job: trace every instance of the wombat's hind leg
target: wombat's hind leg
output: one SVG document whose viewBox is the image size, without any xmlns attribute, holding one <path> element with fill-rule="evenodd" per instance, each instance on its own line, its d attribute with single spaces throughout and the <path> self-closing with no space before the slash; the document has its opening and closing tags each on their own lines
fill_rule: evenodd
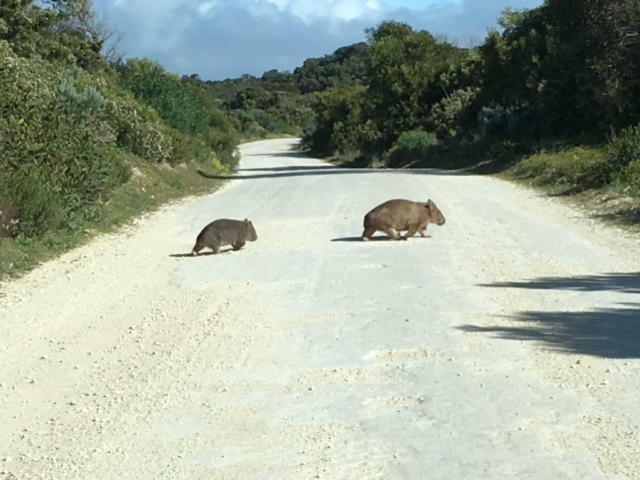
<svg viewBox="0 0 640 480">
<path fill-rule="evenodd" d="M 369 228 L 365 228 L 362 234 L 362 239 L 365 241 L 369 241 L 371 237 L 376 231 L 376 229 L 375 228 L 367 227 Z"/>
<path fill-rule="evenodd" d="M 193 256 L 197 256 L 200 251 L 205 247 L 205 245 L 201 243 L 196 243 L 192 250 L 192 254 Z"/>
<path fill-rule="evenodd" d="M 235 251 L 237 251 L 241 249 L 246 243 L 245 241 L 241 240 L 236 240 L 232 245 L 232 249 Z"/>
<path fill-rule="evenodd" d="M 209 247 L 212 249 L 214 255 L 215 255 L 219 254 L 221 247 L 219 244 L 216 244 Z"/>
</svg>

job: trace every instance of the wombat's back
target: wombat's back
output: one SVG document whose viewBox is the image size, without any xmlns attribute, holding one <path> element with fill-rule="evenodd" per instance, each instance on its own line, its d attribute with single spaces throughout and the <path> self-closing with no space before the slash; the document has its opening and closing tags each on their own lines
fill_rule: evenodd
<svg viewBox="0 0 640 480">
<path fill-rule="evenodd" d="M 248 220 L 237 220 L 224 218 L 212 221 L 202 229 L 196 240 L 196 244 L 203 244 L 207 246 L 214 245 L 224 246 L 232 244 L 236 242 L 253 241 L 258 238 L 252 223 Z"/>
<path fill-rule="evenodd" d="M 426 210 L 420 203 L 404 199 L 391 199 L 377 206 L 367 213 L 364 218 L 364 228 L 380 228 L 382 227 L 393 228 L 397 230 L 406 230 L 409 223 L 413 223 L 427 214 Z"/>
</svg>

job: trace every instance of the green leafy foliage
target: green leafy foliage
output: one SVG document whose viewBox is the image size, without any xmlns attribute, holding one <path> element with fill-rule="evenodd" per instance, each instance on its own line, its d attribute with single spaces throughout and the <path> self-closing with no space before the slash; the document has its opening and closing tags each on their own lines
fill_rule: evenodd
<svg viewBox="0 0 640 480">
<path fill-rule="evenodd" d="M 409 131 L 401 134 L 394 144 L 394 148 L 397 148 L 411 150 L 424 150 L 438 143 L 435 135 L 424 131 Z"/>
<path fill-rule="evenodd" d="M 120 79 L 120 85 L 125 89 L 133 93 L 136 99 L 155 109 L 166 124 L 187 135 L 194 135 L 202 132 L 206 129 L 208 124 L 205 112 L 201 104 L 193 94 L 181 84 L 179 77 L 166 72 L 163 66 L 145 59 L 130 59 L 119 67 Z"/>
<path fill-rule="evenodd" d="M 369 47 L 367 43 L 361 42 L 352 45 L 340 48 L 331 54 L 318 58 L 311 58 L 304 61 L 302 66 L 295 69 L 293 73 L 297 86 L 302 94 L 306 94 L 325 91 L 335 86 L 352 86 L 364 84 L 367 80 L 367 63 L 369 52 Z"/>
<path fill-rule="evenodd" d="M 43 6 L 28 0 L 4 2 L 0 7 L 0 150 L 3 154 L 0 159 L 0 239 L 12 238 L 24 245 L 63 231 L 82 231 L 85 225 L 101 222 L 108 203 L 117 192 L 133 180 L 132 158 L 153 164 L 174 164 L 194 162 L 229 172 L 237 163 L 237 136 L 231 117 L 220 109 L 215 98 L 196 88 L 183 84 L 177 76 L 168 73 L 161 66 L 146 59 L 131 59 L 111 66 L 102 55 L 102 48 L 109 32 L 100 26 L 88 0 L 51 0 Z M 173 180 L 181 175 L 167 175 Z"/>
<path fill-rule="evenodd" d="M 332 155 L 355 154 L 359 153 L 362 145 L 371 141 L 375 134 L 372 130 L 372 126 L 364 120 L 363 101 L 367 94 L 367 88 L 359 85 L 349 87 L 335 87 L 318 94 L 313 107 L 316 113 L 316 120 L 313 128 L 306 130 L 302 138 L 303 144 L 311 148 L 320 155 Z"/>
<path fill-rule="evenodd" d="M 640 121 L 640 13 L 634 0 L 607 2 L 603 0 L 547 0 L 539 7 L 527 10 L 505 9 L 498 19 L 498 29 L 492 29 L 480 45 L 468 50 L 437 39 L 427 31 L 416 31 L 402 22 L 386 21 L 367 31 L 366 55 L 361 57 L 366 68 L 359 85 L 367 95 L 353 95 L 351 78 L 327 90 L 310 74 L 303 88 L 323 90 L 314 106 L 315 119 L 303 135 L 305 146 L 314 152 L 352 157 L 354 152 L 370 157 L 360 165 L 378 163 L 393 166 L 420 164 L 468 167 L 471 160 L 505 168 L 548 144 L 576 138 L 604 139 L 604 131 L 620 132 L 606 150 L 606 162 L 589 155 L 593 167 L 587 168 L 578 163 L 562 162 L 579 170 L 580 184 L 598 187 L 612 182 L 635 183 L 640 146 L 633 132 Z M 321 61 L 310 59 L 299 72 L 330 72 L 329 56 Z M 411 146 L 406 144 L 418 132 L 435 134 L 438 143 Z M 341 65 L 334 56 L 331 61 Z"/>
<path fill-rule="evenodd" d="M 436 135 L 425 131 L 417 130 L 413 130 L 402 133 L 394 143 L 388 154 L 388 166 L 395 168 L 406 165 L 414 161 L 422 159 L 429 154 L 429 150 L 438 143 Z"/>
<path fill-rule="evenodd" d="M 600 183 L 608 183 L 615 180 L 622 181 L 628 180 L 635 185 L 640 184 L 640 177 L 637 177 L 640 163 L 640 126 L 635 126 L 624 129 L 619 135 L 615 135 L 605 150 L 605 155 L 606 161 L 598 165 L 594 169 L 594 174 L 597 176 Z"/>
<path fill-rule="evenodd" d="M 94 217 L 103 197 L 110 189 L 127 181 L 130 171 L 115 149 L 115 137 L 105 118 L 105 100 L 90 89 L 78 94 L 74 88 L 75 79 L 39 60 L 19 59 L 4 41 L 0 46 L 0 91 L 4 92 L 0 99 L 0 149 L 3 153 L 0 163 L 1 178 L 4 201 L 15 208 L 18 222 L 13 234 L 29 237 L 40 235 L 49 230 L 73 225 L 85 218 Z"/>
<path fill-rule="evenodd" d="M 614 137 L 607 149 L 606 154 L 607 160 L 614 170 L 619 171 L 624 169 L 634 162 L 640 160 L 640 126 L 637 126 L 624 129 L 620 135 Z"/>
</svg>

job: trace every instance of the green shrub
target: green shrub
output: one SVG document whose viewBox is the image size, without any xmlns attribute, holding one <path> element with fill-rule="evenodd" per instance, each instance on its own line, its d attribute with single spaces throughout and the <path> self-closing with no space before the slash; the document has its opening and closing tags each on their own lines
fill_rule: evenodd
<svg viewBox="0 0 640 480">
<path fill-rule="evenodd" d="M 234 168 L 238 161 L 236 157 L 238 154 L 238 142 L 236 136 L 232 134 L 211 129 L 201 135 L 202 139 L 215 154 L 220 161 L 229 167 Z"/>
<path fill-rule="evenodd" d="M 389 167 L 395 168 L 406 165 L 417 160 L 423 159 L 428 153 L 429 149 L 438 143 L 435 135 L 431 133 L 419 130 L 413 130 L 402 133 L 394 143 L 387 155 L 387 163 Z"/>
<path fill-rule="evenodd" d="M 469 88 L 456 90 L 451 94 L 432 107 L 427 119 L 428 125 L 437 136 L 444 139 L 448 138 L 455 137 L 471 125 L 472 122 L 473 106 L 481 89 L 469 87 Z"/>
<path fill-rule="evenodd" d="M 307 129 L 305 135 L 305 142 L 313 152 L 324 156 L 351 155 L 359 153 L 361 145 L 365 143 L 370 125 L 364 118 L 363 109 L 366 103 L 366 87 L 360 86 L 352 87 L 333 87 L 315 96 L 313 107 L 315 114 L 315 120 L 312 128 Z"/>
<path fill-rule="evenodd" d="M 64 225 L 65 217 L 65 208 L 63 196 L 57 185 L 50 180 L 48 169 L 31 164 L 21 169 L 3 174 L 0 180 L 0 186 L 7 198 L 7 203 L 15 208 L 16 215 L 14 227 L 10 232 L 11 236 L 34 237 L 40 236 L 50 230 L 58 228 Z"/>
<path fill-rule="evenodd" d="M 162 163 L 170 160 L 172 152 L 172 141 L 166 133 L 166 129 L 159 123 L 155 123 L 144 118 L 144 109 L 132 102 L 113 101 L 108 103 L 106 107 L 109 118 L 109 123 L 116 132 L 118 145 L 123 147 L 132 153 L 151 162 Z"/>
<path fill-rule="evenodd" d="M 639 126 L 631 127 L 624 129 L 621 134 L 613 137 L 606 150 L 607 163 L 611 171 L 611 174 L 619 173 L 625 170 L 631 164 L 640 160 L 640 124 Z"/>
<path fill-rule="evenodd" d="M 208 126 L 208 120 L 202 105 L 191 91 L 184 86 L 177 75 L 169 74 L 160 64 L 144 59 L 129 59 L 126 63 L 120 66 L 120 86 L 133 93 L 136 99 L 155 109 L 166 124 L 187 135 L 194 135 L 204 131 Z"/>
<path fill-rule="evenodd" d="M 255 119 L 255 120 L 258 125 L 269 131 L 273 131 L 273 121 L 270 115 L 266 111 L 258 109 L 252 109 L 247 112 Z"/>
<path fill-rule="evenodd" d="M 230 118 L 234 127 L 239 133 L 240 137 L 252 139 L 257 138 L 264 138 L 268 135 L 268 131 L 258 124 L 253 116 L 246 111 L 242 110 L 232 110 L 230 113 Z"/>
<path fill-rule="evenodd" d="M 82 111 L 95 109 L 98 110 L 107 105 L 107 101 L 93 85 L 86 85 L 84 89 L 81 93 L 77 91 L 78 83 L 82 81 L 84 76 L 83 71 L 76 67 L 67 69 L 65 78 L 59 88 L 60 95 L 67 108 L 68 112 L 72 113 L 74 112 L 78 113 Z"/>
<path fill-rule="evenodd" d="M 508 163 L 513 160 L 518 152 L 518 148 L 517 144 L 510 140 L 507 140 L 491 144 L 486 154 L 484 159 L 498 164 L 503 164 Z"/>
<path fill-rule="evenodd" d="M 81 94 L 74 87 L 79 78 L 77 72 L 64 71 L 37 59 L 21 59 L 16 57 L 5 42 L 0 42 L 0 145 L 0 167 L 3 202 L 11 207 L 14 212 L 12 235 L 27 237 L 39 236 L 51 229 L 74 227 L 87 218 L 97 218 L 103 198 L 109 190 L 126 182 L 131 174 L 129 167 L 115 148 L 115 134 L 106 120 L 106 101 L 92 90 L 85 88 Z"/>
<path fill-rule="evenodd" d="M 625 170 L 625 177 L 628 184 L 636 189 L 640 189 L 640 160 L 635 160 L 628 165 Z"/>
<path fill-rule="evenodd" d="M 234 128 L 232 121 L 225 113 L 217 108 L 208 108 L 207 113 L 208 122 L 210 129 L 211 129 L 225 133 L 231 133 Z"/>
<path fill-rule="evenodd" d="M 626 128 L 618 135 L 614 135 L 604 150 L 604 161 L 593 164 L 589 169 L 586 176 L 589 180 L 589 186 L 594 187 L 601 187 L 616 182 L 624 184 L 637 185 L 639 181 L 638 176 L 638 164 L 640 164 L 640 126 Z"/>
<path fill-rule="evenodd" d="M 428 132 L 417 130 L 413 130 L 401 134 L 394 144 L 394 148 L 401 148 L 411 150 L 424 150 L 438 143 L 435 135 Z"/>
<path fill-rule="evenodd" d="M 204 163 L 210 160 L 212 153 L 211 149 L 201 140 L 192 136 L 185 135 L 175 129 L 168 128 L 167 131 L 172 143 L 172 149 L 169 163 L 174 164 L 187 163 L 193 161 L 200 163 Z"/>
<path fill-rule="evenodd" d="M 601 148 L 581 146 L 554 148 L 547 150 L 542 150 L 523 159 L 510 168 L 509 172 L 517 178 L 530 180 L 540 185 L 569 188 L 576 191 L 580 191 L 589 188 L 597 188 L 604 185 L 599 173 L 606 162 Z M 493 157 L 497 153 L 494 149 Z"/>
<path fill-rule="evenodd" d="M 17 232 L 18 214 L 18 209 L 16 205 L 9 201 L 7 194 L 9 185 L 4 176 L 0 172 L 0 192 L 4 192 L 0 196 L 0 241 L 3 239 L 15 236 Z"/>
</svg>

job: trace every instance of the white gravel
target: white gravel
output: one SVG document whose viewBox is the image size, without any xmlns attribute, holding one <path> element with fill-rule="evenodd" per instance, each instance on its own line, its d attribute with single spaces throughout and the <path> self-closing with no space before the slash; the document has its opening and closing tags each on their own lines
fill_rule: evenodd
<svg viewBox="0 0 640 480">
<path fill-rule="evenodd" d="M 117 235 L 104 236 L 33 271 L 22 279 L 1 286 L 0 304 L 0 479 L 141 479 L 447 479 L 640 479 L 640 259 L 637 239 L 600 224 L 556 201 L 496 179 L 425 171 L 403 172 L 338 169 L 288 152 L 293 140 L 269 140 L 244 145 L 240 176 L 214 195 L 179 202 L 143 219 Z M 360 242 L 363 214 L 389 198 L 434 199 L 448 221 L 443 227 L 428 226 L 432 238 L 393 242 L 377 232 L 380 241 Z M 192 257 L 171 255 L 189 253 L 199 230 L 209 221 L 223 217 L 253 220 L 259 238 L 238 252 Z"/>
</svg>

